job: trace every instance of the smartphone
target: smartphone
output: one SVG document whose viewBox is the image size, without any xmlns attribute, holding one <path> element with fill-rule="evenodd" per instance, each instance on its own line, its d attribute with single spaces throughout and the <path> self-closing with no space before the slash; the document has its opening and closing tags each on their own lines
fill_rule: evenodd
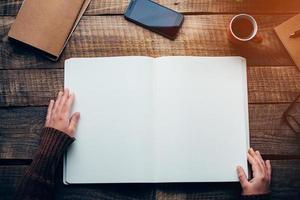
<svg viewBox="0 0 300 200">
<path fill-rule="evenodd" d="M 131 0 L 126 11 L 124 15 L 126 19 L 137 24 L 142 26 L 152 31 L 160 34 L 172 40 L 174 40 L 176 37 L 182 24 L 184 19 L 183 15 L 177 12 L 149 0 Z"/>
</svg>

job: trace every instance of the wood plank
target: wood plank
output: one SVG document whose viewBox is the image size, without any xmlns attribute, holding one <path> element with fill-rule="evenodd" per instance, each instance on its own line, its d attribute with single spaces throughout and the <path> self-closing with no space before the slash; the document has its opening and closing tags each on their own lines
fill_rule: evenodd
<svg viewBox="0 0 300 200">
<path fill-rule="evenodd" d="M 24 0 L 1 0 L 0 3 L 0 16 L 4 16 L 15 15 L 17 14 L 20 8 L 23 1 Z"/>
<path fill-rule="evenodd" d="M 59 90 L 63 89 L 64 79 L 64 74 L 63 69 L 58 69 L 48 70 L 35 69 L 37 70 L 0 70 L 0 102 L 0 106 L 32 106 L 47 105 L 51 98 L 54 98 Z"/>
<path fill-rule="evenodd" d="M 145 200 L 150 200 L 155 199 L 155 189 L 154 185 L 148 184 L 127 184 L 87 185 L 81 185 L 63 186 L 61 178 L 61 173 L 57 179 L 56 188 L 56 199 L 65 199 L 63 200 L 72 199 L 90 200 L 109 199 L 115 199 L 138 200 L 142 199 Z M 16 188 L 18 183 L 25 172 L 28 166 L 17 166 L 13 165 L 9 166 L 0 166 L 0 194 L 1 200 L 11 200 Z M 59 170 L 62 171 L 62 169 Z"/>
<path fill-rule="evenodd" d="M 284 160 L 280 161 L 271 161 L 272 165 L 272 180 L 271 187 L 272 195 L 272 199 L 295 199 L 295 200 L 300 198 L 300 190 L 299 192 L 300 184 L 300 164 L 299 160 L 293 160 L 289 161 L 287 160 Z"/>
<path fill-rule="evenodd" d="M 21 108 L 14 108 L 0 109 L 0 159 L 32 159 L 35 153 L 40 142 L 40 134 L 42 129 L 44 125 L 46 113 L 46 107 L 25 107 Z"/>
<path fill-rule="evenodd" d="M 300 2 L 296 0 L 292 0 L 287 2 L 283 2 L 282 0 L 241 0 L 243 1 L 235 0 L 220 0 L 216 1 L 206 0 L 155 0 L 155 2 L 175 10 L 179 12 L 187 14 L 204 13 L 248 13 L 252 14 L 263 13 L 265 14 L 270 13 L 275 14 L 300 13 Z M 86 13 L 86 15 L 113 14 L 123 14 L 127 7 L 129 0 L 93 0 Z"/>
<path fill-rule="evenodd" d="M 189 183 L 167 184 L 119 184 L 85 185 L 77 185 L 63 186 L 61 182 L 57 184 L 56 199 L 70 199 L 74 200 L 78 199 L 83 200 L 106 199 L 126 199 L 130 200 L 139 199 L 175 200 L 214 199 L 237 199 L 240 192 L 240 188 L 239 183 Z M 272 200 L 291 199 L 297 199 L 300 195 L 299 191 L 300 183 L 300 160 L 271 160 L 273 173 L 271 186 L 272 196 Z M 20 180 L 27 166 L 0 166 L 0 195 L 2 200 L 9 200 L 14 192 L 18 181 Z"/>
<path fill-rule="evenodd" d="M 216 1 L 206 0 L 154 0 L 157 2 L 172 9 L 179 11 L 179 12 L 188 14 L 193 13 L 248 13 L 252 14 L 257 13 L 274 13 L 278 14 L 295 13 L 300 13 L 300 2 L 297 0 L 281 1 L 283 0 L 245 0 L 241 1 L 237 0 L 220 0 Z M 128 4 L 129 0 L 92 0 L 91 3 L 86 12 L 85 15 L 92 15 L 115 14 L 123 14 Z M 16 15 L 23 1 L 21 0 L 1 0 L 0 5 L 0 15 Z"/>
<path fill-rule="evenodd" d="M 61 200 L 100 200 L 104 199 L 111 200 L 154 200 L 155 198 L 155 184 L 112 184 L 84 185 L 74 186 L 76 185 L 69 186 L 65 186 L 61 184 L 58 188 L 56 196 L 56 199 Z"/>
<path fill-rule="evenodd" d="M 180 200 L 190 200 L 207 199 L 205 200 L 214 199 L 231 199 L 238 199 L 239 192 L 239 184 L 231 183 L 214 183 L 210 184 L 204 183 L 194 183 L 192 184 L 161 184 L 156 191 L 157 195 L 156 196 L 158 200 L 171 200 L 175 199 Z M 273 171 L 271 187 L 272 195 L 272 200 L 278 199 L 298 199 L 300 196 L 299 188 L 300 186 L 300 160 L 279 160 L 277 161 L 272 161 L 272 173 Z"/>
<path fill-rule="evenodd" d="M 84 16 L 70 40 L 59 62 L 53 62 L 47 61 L 38 53 L 28 49 L 12 43 L 8 41 L 7 34 L 11 25 L 15 17 L 0 17 L 0 69 L 46 68 L 62 68 L 64 59 L 72 57 L 88 57 L 111 56 L 122 56 L 139 55 L 156 57 L 161 56 L 183 55 L 198 56 L 227 56 L 236 55 L 243 56 L 247 58 L 248 65 L 252 66 L 261 65 L 277 66 L 294 65 L 272 28 L 291 17 L 291 15 L 254 15 L 259 24 L 260 33 L 264 39 L 262 43 L 258 44 L 249 44 L 244 47 L 237 47 L 229 42 L 226 35 L 226 30 L 232 15 L 191 15 L 186 16 L 184 24 L 177 39 L 174 42 L 127 21 L 121 16 Z"/>
<path fill-rule="evenodd" d="M 205 200 L 216 200 L 214 199 L 223 200 L 228 200 L 239 199 L 240 192 L 240 188 L 239 183 L 177 183 L 173 184 L 158 184 L 156 192 L 156 199 L 159 200 Z"/>
<path fill-rule="evenodd" d="M 249 103 L 264 103 L 268 102 L 273 103 L 286 102 L 290 102 L 294 100 L 300 93 L 300 71 L 296 67 L 292 66 L 287 66 L 283 67 L 248 67 L 247 73 L 248 79 L 248 93 Z"/>
<path fill-rule="evenodd" d="M 0 194 L 1 200 L 12 200 L 17 185 L 20 179 L 23 175 L 27 167 L 28 166 L 0 166 Z"/>
<path fill-rule="evenodd" d="M 24 70 L 0 70 L 0 106 L 35 106 L 48 105 L 49 100 L 56 97 L 57 92 L 63 88 L 64 84 L 64 74 L 63 69 L 28 69 Z M 248 67 L 248 79 L 249 103 L 279 103 L 292 102 L 300 92 L 300 73 L 294 66 L 284 66 L 280 67 L 274 66 L 264 67 Z"/>
<path fill-rule="evenodd" d="M 17 107 L 11 108 L 0 108 L 0 159 L 32 159 L 36 151 L 39 144 L 41 130 L 43 126 L 46 113 L 46 107 Z M 249 107 L 250 135 L 251 146 L 261 151 L 265 156 L 273 155 L 300 156 L 300 136 L 293 133 L 287 125 L 282 120 L 282 114 L 288 106 L 288 104 L 251 104 Z M 295 116 L 300 120 L 300 112 L 295 112 Z"/>
</svg>

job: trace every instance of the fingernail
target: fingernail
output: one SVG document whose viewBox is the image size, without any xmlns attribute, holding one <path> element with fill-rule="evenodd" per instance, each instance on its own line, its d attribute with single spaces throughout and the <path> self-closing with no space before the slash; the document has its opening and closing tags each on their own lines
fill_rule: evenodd
<svg viewBox="0 0 300 200">
<path fill-rule="evenodd" d="M 257 150 L 256 153 L 259 154 L 261 153 Z"/>
<path fill-rule="evenodd" d="M 80 113 L 78 112 L 76 116 L 78 120 L 80 117 Z"/>
</svg>

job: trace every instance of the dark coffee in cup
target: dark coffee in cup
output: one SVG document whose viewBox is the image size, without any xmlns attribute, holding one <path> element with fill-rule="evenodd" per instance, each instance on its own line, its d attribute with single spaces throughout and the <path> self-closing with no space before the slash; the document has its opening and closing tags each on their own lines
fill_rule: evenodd
<svg viewBox="0 0 300 200">
<path fill-rule="evenodd" d="M 232 30 L 235 35 L 240 38 L 246 39 L 252 36 L 254 29 L 252 22 L 245 18 L 237 18 L 233 21 L 232 26 Z"/>
<path fill-rule="evenodd" d="M 251 40 L 256 36 L 258 29 L 257 23 L 253 17 L 247 14 L 240 14 L 233 17 L 229 25 L 229 29 L 228 34 L 230 41 L 246 42 Z"/>
</svg>

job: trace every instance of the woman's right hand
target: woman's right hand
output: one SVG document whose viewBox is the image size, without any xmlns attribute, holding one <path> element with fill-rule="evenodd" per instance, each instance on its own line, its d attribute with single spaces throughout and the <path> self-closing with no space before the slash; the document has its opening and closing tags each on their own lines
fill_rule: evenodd
<svg viewBox="0 0 300 200">
<path fill-rule="evenodd" d="M 264 161 L 259 151 L 255 151 L 251 148 L 250 148 L 247 156 L 248 160 L 252 167 L 253 174 L 253 178 L 249 181 L 248 181 L 245 173 L 242 167 L 238 166 L 237 168 L 237 172 L 240 182 L 242 189 L 242 195 L 258 195 L 270 193 L 269 188 L 271 180 L 271 165 L 269 160 Z"/>
</svg>

